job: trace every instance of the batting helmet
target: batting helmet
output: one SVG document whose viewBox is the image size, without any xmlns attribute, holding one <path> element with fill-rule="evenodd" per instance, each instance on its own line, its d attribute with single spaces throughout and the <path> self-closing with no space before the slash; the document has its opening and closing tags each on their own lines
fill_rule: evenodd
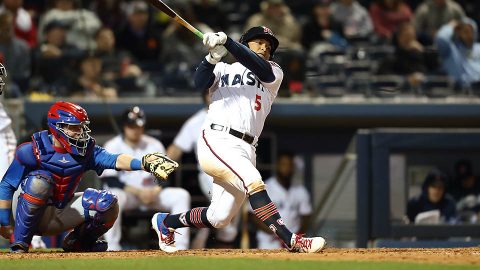
<svg viewBox="0 0 480 270">
<path fill-rule="evenodd" d="M 122 116 L 122 125 L 134 125 L 142 127 L 146 124 L 146 117 L 144 112 L 140 107 L 136 106 L 129 108 L 125 110 Z"/>
<path fill-rule="evenodd" d="M 58 140 L 67 151 L 72 154 L 84 156 L 91 138 L 90 134 L 90 130 L 88 126 L 90 122 L 86 111 L 80 106 L 71 102 L 58 101 L 50 107 L 47 116 L 48 127 L 53 136 Z M 77 126 L 74 130 L 70 129 L 71 126 Z"/>
<path fill-rule="evenodd" d="M 271 47 L 270 55 L 270 59 L 272 59 L 276 50 L 279 45 L 279 41 L 278 40 L 270 29 L 264 26 L 257 26 L 251 28 L 244 33 L 241 37 L 239 41 L 242 45 L 243 44 L 248 47 L 248 42 L 256 38 L 263 38 L 267 39 L 270 43 Z"/>
</svg>

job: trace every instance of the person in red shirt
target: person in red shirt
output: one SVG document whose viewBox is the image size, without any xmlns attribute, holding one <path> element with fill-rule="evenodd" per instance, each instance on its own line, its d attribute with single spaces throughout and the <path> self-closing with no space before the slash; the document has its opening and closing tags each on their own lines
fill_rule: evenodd
<svg viewBox="0 0 480 270">
<path fill-rule="evenodd" d="M 399 25 L 406 22 L 410 22 L 413 16 L 410 7 L 401 0 L 378 0 L 371 4 L 370 9 L 370 15 L 372 19 L 374 27 L 374 30 L 378 36 L 385 39 L 390 40 L 393 34 L 393 33 L 397 31 Z"/>
</svg>

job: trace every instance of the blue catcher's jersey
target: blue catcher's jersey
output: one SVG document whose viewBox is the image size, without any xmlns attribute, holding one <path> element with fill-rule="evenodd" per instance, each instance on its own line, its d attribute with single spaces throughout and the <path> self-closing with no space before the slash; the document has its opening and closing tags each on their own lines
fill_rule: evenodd
<svg viewBox="0 0 480 270">
<path fill-rule="evenodd" d="M 17 148 L 15 159 L 10 166 L 2 181 L 7 181 L 13 186 L 18 188 L 19 184 L 32 172 L 39 169 L 48 171 L 52 173 L 55 186 L 53 194 L 50 200 L 57 208 L 63 208 L 69 202 L 77 188 L 82 175 L 89 170 L 95 170 L 98 175 L 102 173 L 104 169 L 114 169 L 118 155 L 109 153 L 101 147 L 95 145 L 95 140 L 90 140 L 85 156 L 73 155 L 67 152 L 62 148 L 55 147 L 52 143 L 52 138 L 47 131 L 42 131 L 32 135 L 32 142 L 23 144 Z"/>
</svg>

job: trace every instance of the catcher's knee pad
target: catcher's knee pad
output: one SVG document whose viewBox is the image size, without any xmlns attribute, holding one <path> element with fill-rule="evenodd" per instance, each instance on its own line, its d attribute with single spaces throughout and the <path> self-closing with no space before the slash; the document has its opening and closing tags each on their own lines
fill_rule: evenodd
<svg viewBox="0 0 480 270">
<path fill-rule="evenodd" d="M 37 232 L 39 222 L 46 207 L 46 202 L 52 194 L 54 185 L 53 184 L 52 175 L 47 171 L 39 170 L 31 172 L 27 178 L 22 184 L 23 193 L 21 193 L 18 199 L 16 214 L 14 236 L 14 242 L 12 246 L 12 249 L 23 246 L 28 247 L 34 234 Z"/>
<path fill-rule="evenodd" d="M 107 229 L 107 230 L 112 227 L 118 215 L 119 210 L 117 198 L 114 194 L 108 191 L 104 190 L 98 190 L 91 188 L 89 188 L 84 191 L 82 198 L 82 205 L 84 209 L 84 215 L 87 222 L 93 223 L 97 226 L 101 226 Z M 90 216 L 89 211 L 94 211 L 96 212 L 92 220 Z"/>
<path fill-rule="evenodd" d="M 259 180 L 253 181 L 253 182 L 247 185 L 247 194 L 250 195 L 254 194 L 263 190 L 265 190 L 266 186 L 262 180 L 261 179 Z"/>
</svg>

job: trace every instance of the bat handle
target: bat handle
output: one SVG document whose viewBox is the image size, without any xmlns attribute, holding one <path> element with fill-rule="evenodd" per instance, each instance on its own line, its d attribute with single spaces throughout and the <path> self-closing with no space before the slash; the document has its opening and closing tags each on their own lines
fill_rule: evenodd
<svg viewBox="0 0 480 270">
<path fill-rule="evenodd" d="M 194 32 L 194 34 L 203 40 L 203 35 L 204 35 L 201 31 L 197 30 Z"/>
</svg>

